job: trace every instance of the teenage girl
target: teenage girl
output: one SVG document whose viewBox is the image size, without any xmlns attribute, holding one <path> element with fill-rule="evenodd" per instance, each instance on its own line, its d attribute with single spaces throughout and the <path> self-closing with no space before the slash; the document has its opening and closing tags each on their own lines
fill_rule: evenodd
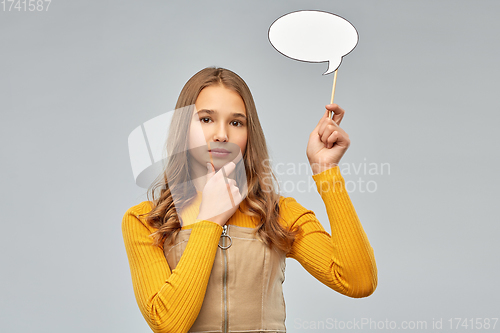
<svg viewBox="0 0 500 333">
<path fill-rule="evenodd" d="M 285 305 L 282 290 L 286 257 L 295 258 L 313 276 L 328 287 L 347 296 L 360 298 L 371 295 L 377 286 L 377 271 L 373 251 L 348 195 L 338 164 L 350 144 L 349 136 L 339 125 L 345 113 L 337 104 L 326 105 L 326 111 L 310 135 L 306 151 L 317 187 L 325 205 L 331 227 L 332 237 L 325 231 L 313 212 L 304 208 L 292 198 L 279 195 L 274 174 L 268 162 L 268 154 L 264 136 L 249 87 L 237 74 L 222 68 L 206 68 L 197 73 L 186 83 L 179 96 L 166 147 L 170 158 L 161 179 L 151 186 L 147 194 L 151 199 L 130 208 L 124 215 L 122 229 L 136 300 L 145 319 L 154 332 L 285 332 Z"/>
</svg>

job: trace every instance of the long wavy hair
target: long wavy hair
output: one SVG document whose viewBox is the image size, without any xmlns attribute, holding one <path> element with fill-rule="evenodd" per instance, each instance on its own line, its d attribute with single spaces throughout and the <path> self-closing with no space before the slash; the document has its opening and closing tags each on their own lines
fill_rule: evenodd
<svg viewBox="0 0 500 333">
<path fill-rule="evenodd" d="M 188 80 L 180 93 L 170 127 L 177 130 L 169 132 L 166 149 L 170 157 L 164 171 L 148 189 L 147 195 L 153 209 L 146 214 L 146 222 L 152 227 L 158 229 L 150 235 L 154 240 L 154 246 L 161 246 L 173 242 L 181 227 L 180 212 L 193 201 L 197 194 L 196 189 L 189 181 L 191 176 L 188 164 L 188 139 L 191 120 L 192 110 L 200 92 L 208 86 L 221 85 L 238 93 L 241 97 L 245 105 L 247 116 L 247 143 L 246 150 L 239 164 L 243 163 L 247 184 L 247 195 L 244 201 L 246 205 L 240 205 L 238 209 L 246 215 L 256 217 L 259 221 L 257 232 L 263 242 L 270 247 L 274 246 L 286 252 L 290 250 L 296 235 L 301 230 L 297 228 L 292 230 L 284 227 L 280 222 L 279 187 L 276 177 L 270 166 L 267 147 L 251 92 L 244 80 L 235 73 L 224 68 L 210 67 L 198 72 Z M 183 186 L 181 191 L 173 190 L 177 186 Z"/>
</svg>

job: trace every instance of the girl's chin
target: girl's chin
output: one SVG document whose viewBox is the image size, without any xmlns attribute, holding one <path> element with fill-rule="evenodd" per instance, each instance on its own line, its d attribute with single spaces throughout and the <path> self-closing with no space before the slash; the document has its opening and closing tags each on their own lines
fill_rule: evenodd
<svg viewBox="0 0 500 333">
<path fill-rule="evenodd" d="M 218 161 L 219 162 L 214 161 L 214 168 L 216 171 L 216 172 L 220 170 L 223 166 L 227 165 L 227 164 L 232 161 L 228 161 L 230 160 L 222 162 Z"/>
<path fill-rule="evenodd" d="M 208 163 L 213 163 L 214 168 L 216 172 L 218 171 L 224 166 L 233 161 L 236 165 L 242 159 L 240 153 L 236 158 L 233 156 L 229 156 L 226 158 L 219 158 L 213 157 L 210 160 L 210 156 L 198 156 L 198 158 L 192 156 L 188 159 L 188 163 L 191 163 L 198 164 L 204 168 L 202 169 L 206 169 L 207 162 Z"/>
<path fill-rule="evenodd" d="M 231 162 L 234 162 L 236 165 L 241 159 L 241 155 L 237 156 L 233 156 L 229 155 L 222 158 L 213 156 L 211 160 L 208 161 L 208 163 L 212 163 L 214 164 L 214 168 L 217 170 L 221 168 Z"/>
</svg>

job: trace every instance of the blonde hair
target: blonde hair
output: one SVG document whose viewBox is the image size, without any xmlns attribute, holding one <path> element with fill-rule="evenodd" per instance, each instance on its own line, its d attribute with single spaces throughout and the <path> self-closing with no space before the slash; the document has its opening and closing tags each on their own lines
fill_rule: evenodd
<svg viewBox="0 0 500 333">
<path fill-rule="evenodd" d="M 184 187 L 181 195 L 173 195 L 170 187 L 174 187 L 179 184 L 186 184 L 190 176 L 187 160 L 188 156 L 188 136 L 191 119 L 191 112 L 186 112 L 185 108 L 193 107 L 200 92 L 208 86 L 221 85 L 238 93 L 241 97 L 245 105 L 247 116 L 247 146 L 242 160 L 245 168 L 248 192 L 245 202 L 245 211 L 240 204 L 239 210 L 246 215 L 257 217 L 260 222 L 257 232 L 264 243 L 270 247 L 274 246 L 286 252 L 290 250 L 296 235 L 301 229 L 288 230 L 280 222 L 279 187 L 275 176 L 269 164 L 268 152 L 263 131 L 260 124 L 252 95 L 244 80 L 235 73 L 223 68 L 209 67 L 198 72 L 187 81 L 180 94 L 176 106 L 176 111 L 184 108 L 184 112 L 176 112 L 173 117 L 171 126 L 177 129 L 175 135 L 170 132 L 168 140 L 167 151 L 172 152 L 174 148 L 181 152 L 172 155 L 161 178 L 152 184 L 148 190 L 148 200 L 151 196 L 152 209 L 147 215 L 146 220 L 149 225 L 157 229 L 152 235 L 155 246 L 161 246 L 166 241 L 172 243 L 181 227 L 179 212 L 195 198 L 197 193 L 193 185 Z M 157 197 L 156 193 L 158 188 L 162 189 Z"/>
</svg>

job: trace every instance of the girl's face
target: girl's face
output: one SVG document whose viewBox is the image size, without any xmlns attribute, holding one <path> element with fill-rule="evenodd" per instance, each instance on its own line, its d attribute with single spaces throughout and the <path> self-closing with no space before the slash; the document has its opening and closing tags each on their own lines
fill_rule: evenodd
<svg viewBox="0 0 500 333">
<path fill-rule="evenodd" d="M 189 152 L 196 162 L 201 163 L 206 169 L 206 163 L 213 163 L 215 170 L 219 169 L 226 164 L 232 161 L 236 163 L 241 159 L 245 152 L 247 141 L 247 116 L 244 102 L 238 93 L 221 85 L 205 87 L 199 94 L 195 104 L 195 108 L 190 127 L 189 140 Z"/>
</svg>

